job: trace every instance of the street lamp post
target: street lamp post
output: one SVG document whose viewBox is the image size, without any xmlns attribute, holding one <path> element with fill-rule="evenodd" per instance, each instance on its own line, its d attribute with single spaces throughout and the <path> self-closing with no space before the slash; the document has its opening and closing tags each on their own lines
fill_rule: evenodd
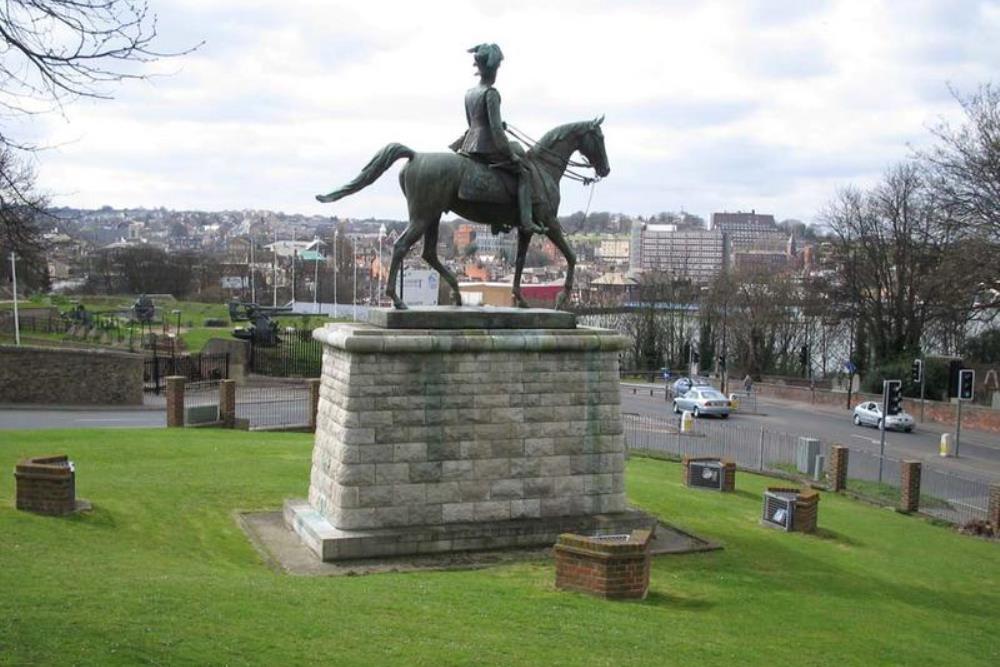
<svg viewBox="0 0 1000 667">
<path fill-rule="evenodd" d="M 10 258 L 12 278 L 13 300 L 14 325 L 15 335 L 15 345 L 20 346 L 19 316 L 16 271 L 16 256 L 13 250 L 10 254 Z"/>
<path fill-rule="evenodd" d="M 353 275 L 353 320 L 357 322 L 357 254 L 352 252 L 354 274 Z"/>
<path fill-rule="evenodd" d="M 334 262 L 333 271 L 334 275 L 333 279 L 334 287 L 334 295 L 333 299 L 334 303 L 334 318 L 338 318 L 338 293 L 337 270 L 338 261 L 337 246 L 337 239 L 339 230 L 335 228 L 333 238 L 333 256 Z"/>
</svg>

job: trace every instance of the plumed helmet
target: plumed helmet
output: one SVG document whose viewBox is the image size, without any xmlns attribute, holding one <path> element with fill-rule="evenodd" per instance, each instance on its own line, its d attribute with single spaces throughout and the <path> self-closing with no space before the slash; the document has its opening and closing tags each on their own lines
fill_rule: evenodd
<svg viewBox="0 0 1000 667">
<path fill-rule="evenodd" d="M 475 65 L 482 71 L 495 71 L 499 66 L 504 57 L 499 46 L 495 44 L 488 44 L 484 43 L 468 49 L 468 53 L 473 53 Z"/>
</svg>

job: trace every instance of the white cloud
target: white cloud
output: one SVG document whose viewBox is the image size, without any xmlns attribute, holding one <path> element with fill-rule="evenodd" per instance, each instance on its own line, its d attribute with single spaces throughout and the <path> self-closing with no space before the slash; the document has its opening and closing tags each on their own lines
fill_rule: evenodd
<svg viewBox="0 0 1000 667">
<path fill-rule="evenodd" d="M 888 164 L 908 155 L 907 142 L 924 143 L 929 122 L 957 112 L 947 93 L 948 81 L 966 89 L 988 78 L 1000 55 L 996 41 L 1000 12 L 993 2 L 687 2 L 409 2 L 300 0 L 277 3 L 254 0 L 161 0 L 157 5 L 167 46 L 178 48 L 205 39 L 207 45 L 192 55 L 159 63 L 151 84 L 125 84 L 114 101 L 70 106 L 66 118 L 48 117 L 33 129 L 45 142 L 61 146 L 41 156 L 40 177 L 59 204 L 168 206 L 178 208 L 263 208 L 354 216 L 406 216 L 394 175 L 352 197 L 325 208 L 311 198 L 352 178 L 373 152 L 389 141 L 401 141 L 418 150 L 441 150 L 463 130 L 462 94 L 475 81 L 467 47 L 482 41 L 499 42 L 506 56 L 498 81 L 506 119 L 536 138 L 556 124 L 607 113 L 605 131 L 612 173 L 595 194 L 593 209 L 643 213 L 683 207 L 699 214 L 742 208 L 773 211 L 778 217 L 811 218 L 841 184 L 870 181 Z M 588 191 L 565 183 L 563 213 L 585 207 Z"/>
</svg>

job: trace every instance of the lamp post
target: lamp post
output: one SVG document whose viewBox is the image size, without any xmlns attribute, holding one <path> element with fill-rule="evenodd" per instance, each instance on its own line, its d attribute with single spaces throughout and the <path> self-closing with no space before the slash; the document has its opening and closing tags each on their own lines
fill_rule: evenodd
<svg viewBox="0 0 1000 667">
<path fill-rule="evenodd" d="M 15 335 L 15 342 L 16 346 L 20 346 L 19 318 L 16 271 L 16 254 L 11 250 L 10 258 L 12 278 L 13 300 L 14 325 Z"/>
<path fill-rule="evenodd" d="M 357 322 L 357 255 L 356 252 L 352 254 L 354 275 L 353 273 L 353 320 Z"/>
<path fill-rule="evenodd" d="M 337 246 L 337 239 L 339 230 L 335 228 L 333 236 L 333 257 L 334 261 L 333 270 L 334 295 L 333 299 L 334 303 L 334 318 L 338 318 L 338 293 L 337 270 L 338 261 Z"/>
<path fill-rule="evenodd" d="M 381 223 L 378 234 L 378 259 L 377 263 L 378 267 L 378 289 L 377 289 L 375 305 L 381 305 L 382 291 L 382 272 L 383 268 L 382 257 L 382 246 L 383 240 L 386 234 L 386 228 L 384 224 Z"/>
<path fill-rule="evenodd" d="M 318 279 L 318 268 L 320 256 L 318 250 L 316 250 L 316 256 L 314 259 L 314 296 L 313 300 L 314 306 L 314 313 L 319 313 L 318 300 L 318 290 L 319 286 Z"/>
</svg>

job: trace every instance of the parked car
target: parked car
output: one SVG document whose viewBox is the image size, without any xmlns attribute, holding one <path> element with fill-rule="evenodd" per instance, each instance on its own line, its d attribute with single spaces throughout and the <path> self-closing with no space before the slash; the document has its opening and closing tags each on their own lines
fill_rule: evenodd
<svg viewBox="0 0 1000 667">
<path fill-rule="evenodd" d="M 883 417 L 881 405 L 873 401 L 867 401 L 856 406 L 853 412 L 853 419 L 855 426 L 868 425 L 881 429 Z M 885 418 L 885 430 L 898 430 L 908 432 L 912 432 L 914 425 L 913 417 L 904 411 L 894 415 L 890 415 Z"/>
<path fill-rule="evenodd" d="M 696 418 L 705 415 L 716 415 L 724 419 L 729 417 L 731 405 L 729 400 L 719 391 L 709 386 L 695 386 L 683 395 L 675 398 L 673 402 L 673 410 L 676 415 L 685 410 L 691 411 Z"/>
<path fill-rule="evenodd" d="M 674 396 L 682 396 L 696 386 L 711 386 L 707 378 L 699 377 L 689 378 L 691 377 L 681 377 L 673 383 L 672 390 Z"/>
</svg>

